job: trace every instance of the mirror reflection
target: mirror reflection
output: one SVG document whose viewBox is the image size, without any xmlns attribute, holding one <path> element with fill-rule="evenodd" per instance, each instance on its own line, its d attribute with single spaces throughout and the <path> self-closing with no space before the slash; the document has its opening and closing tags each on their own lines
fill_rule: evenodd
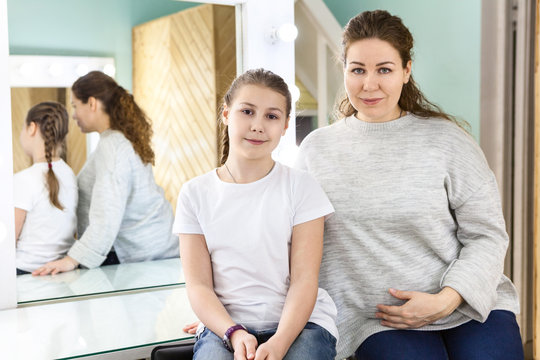
<svg viewBox="0 0 540 360">
<path fill-rule="evenodd" d="M 166 218 L 173 213 L 177 194 L 182 183 L 215 167 L 217 160 L 217 106 L 222 93 L 236 73 L 235 7 L 193 4 L 161 0 L 146 4 L 125 0 L 110 14 L 105 15 L 97 9 L 81 12 L 82 2 L 72 10 L 61 9 L 53 3 L 43 11 L 62 11 L 67 23 L 47 27 L 46 34 L 38 35 L 39 21 L 29 22 L 22 2 L 8 1 L 8 8 L 10 29 L 26 24 L 25 33 L 34 33 L 34 47 L 50 44 L 50 48 L 39 49 L 22 46 L 23 40 L 14 36 L 10 37 L 10 54 L 34 54 L 45 55 L 69 52 L 73 56 L 103 55 L 115 57 L 117 68 L 116 83 L 134 95 L 135 102 L 151 120 L 154 166 L 146 165 L 152 162 L 140 155 L 124 125 L 114 127 L 106 100 L 96 92 L 85 94 L 67 88 L 12 88 L 14 173 L 30 168 L 37 159 L 31 159 L 17 140 L 19 134 L 27 129 L 26 115 L 32 106 L 43 101 L 53 101 L 64 105 L 70 114 L 68 135 L 58 154 L 64 152 L 64 162 L 79 176 L 79 238 L 67 251 L 76 262 L 67 261 L 65 249 L 58 254 L 59 268 L 46 268 L 44 272 L 60 270 L 66 272 L 52 276 L 20 275 L 18 279 L 19 303 L 48 299 L 183 283 L 179 258 L 167 259 L 177 255 L 177 239 L 171 238 Z M 116 25 L 123 16 L 123 26 L 107 34 L 93 33 L 94 40 L 84 43 L 86 23 L 99 16 L 110 16 Z M 163 192 L 148 204 L 136 204 L 149 195 L 129 190 L 139 178 L 146 178 L 147 182 L 140 182 L 138 187 L 147 193 L 154 180 Z M 129 158 L 119 151 L 117 142 L 103 147 L 104 135 L 111 134 L 123 139 L 133 157 Z M 135 240 L 143 231 L 152 236 L 143 240 L 146 247 L 134 256 L 130 251 Z M 86 134 L 93 131 L 101 133 L 96 152 L 89 153 Z M 101 39 L 105 49 L 110 42 L 105 37 L 129 40 L 106 50 L 97 50 L 94 41 Z M 107 242 L 103 232 L 113 218 L 117 218 L 112 241 Z M 94 237 L 100 245 L 88 245 L 88 230 L 92 228 L 93 216 L 98 219 Z M 160 197 L 168 209 L 152 219 L 148 214 L 160 203 Z M 157 248 L 157 237 L 166 238 L 169 245 L 151 255 Z M 137 163 L 151 171 L 132 172 Z M 137 219 L 129 215 L 130 206 L 141 214 Z M 47 171 L 50 163 L 54 169 L 56 164 L 39 158 Z M 69 29 L 71 36 L 65 31 L 75 18 L 79 25 Z M 124 179 L 114 178 L 111 173 L 116 174 L 125 169 Z M 133 228 L 141 221 L 149 221 L 139 229 Z M 132 57 L 126 55 L 125 49 L 132 49 Z M 79 38 L 78 45 L 74 46 L 72 37 Z M 109 126 L 102 126 L 108 115 Z M 116 150 L 117 163 L 111 160 Z M 117 201 L 118 194 L 123 192 L 121 201 Z M 127 245 L 122 249 L 119 238 Z M 81 200 L 86 203 L 81 213 Z M 27 266 L 24 271 L 36 270 Z M 110 176 L 101 177 L 103 171 Z M 117 212 L 111 216 L 110 208 Z M 157 236 L 160 230 L 166 235 Z"/>
</svg>

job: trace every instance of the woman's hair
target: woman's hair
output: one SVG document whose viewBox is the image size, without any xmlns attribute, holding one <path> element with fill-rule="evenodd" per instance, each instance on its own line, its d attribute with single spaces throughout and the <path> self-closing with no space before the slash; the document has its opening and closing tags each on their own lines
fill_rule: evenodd
<svg viewBox="0 0 540 360">
<path fill-rule="evenodd" d="M 268 70 L 260 68 L 246 71 L 246 72 L 236 78 L 232 83 L 226 94 L 224 95 L 223 102 L 219 113 L 221 117 L 224 104 L 230 107 L 238 90 L 245 85 L 256 85 L 268 88 L 284 96 L 286 101 L 286 117 L 288 118 L 290 114 L 292 106 L 291 94 L 285 81 L 278 75 Z M 220 165 L 223 165 L 227 160 L 229 152 L 229 144 L 228 127 L 224 125 L 221 130 L 220 139 Z"/>
<path fill-rule="evenodd" d="M 148 164 L 149 163 L 154 164 L 154 153 L 151 147 L 151 138 L 153 133 L 150 120 L 139 106 L 135 102 L 133 96 L 115 82 L 110 76 L 98 71 L 92 71 L 87 74 L 77 79 L 72 86 L 72 90 L 76 98 L 86 104 L 91 96 L 101 101 L 104 107 L 104 111 L 110 116 L 110 129 L 121 131 L 127 139 L 131 142 L 134 149 L 141 159 L 143 163 Z"/>
<path fill-rule="evenodd" d="M 385 41 L 398 51 L 402 62 L 402 67 L 405 68 L 408 62 L 412 60 L 412 50 L 414 41 L 411 33 L 399 17 L 393 16 L 385 10 L 376 10 L 363 12 L 351 19 L 345 27 L 342 37 L 342 62 L 345 67 L 348 48 L 355 42 L 360 40 L 373 38 Z M 436 117 L 443 118 L 455 122 L 462 127 L 467 124 L 463 121 L 459 121 L 452 116 L 442 111 L 440 107 L 427 100 L 416 84 L 411 73 L 408 81 L 403 87 L 398 104 L 403 110 L 423 118 Z M 341 115 L 347 117 L 356 114 L 357 110 L 352 105 L 346 95 L 338 105 L 338 110 Z"/>
<path fill-rule="evenodd" d="M 59 183 L 52 168 L 52 158 L 65 148 L 65 142 L 68 131 L 68 114 L 65 108 L 62 104 L 55 102 L 42 102 L 32 107 L 28 112 L 25 123 L 28 127 L 32 122 L 38 126 L 42 137 L 44 141 L 46 160 L 49 168 L 45 176 L 46 183 L 49 193 L 49 199 L 51 204 L 61 210 L 63 210 L 63 206 L 60 203 L 58 198 L 59 190 Z"/>
</svg>

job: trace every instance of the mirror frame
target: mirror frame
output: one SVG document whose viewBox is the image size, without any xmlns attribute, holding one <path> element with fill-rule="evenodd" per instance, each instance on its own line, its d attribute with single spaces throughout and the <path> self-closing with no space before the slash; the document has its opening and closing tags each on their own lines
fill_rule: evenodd
<svg viewBox="0 0 540 360">
<path fill-rule="evenodd" d="M 239 73 L 252 68 L 264 67 L 282 76 L 288 84 L 294 85 L 294 42 L 270 42 L 267 37 L 272 28 L 276 28 L 285 23 L 294 24 L 294 0 L 275 0 L 271 2 L 262 2 L 255 0 L 198 0 L 203 3 L 235 6 L 237 15 L 237 30 L 241 35 L 241 41 L 239 45 L 238 68 Z M 11 126 L 11 110 L 10 85 L 8 81 L 1 81 L 0 86 L 0 118 L 4 119 L 1 124 L 0 135 L 0 196 L 3 200 L 0 204 L 0 282 L 2 286 L 2 297 L 0 297 L 0 309 L 15 308 L 17 304 L 16 293 L 15 254 L 14 228 L 13 197 L 12 191 L 13 185 L 12 133 Z M 7 15 L 7 0 L 0 0 L 0 78 L 8 80 L 9 54 Z M 288 130 L 274 154 L 277 160 L 290 164 L 296 150 L 295 139 L 294 105 Z"/>
</svg>

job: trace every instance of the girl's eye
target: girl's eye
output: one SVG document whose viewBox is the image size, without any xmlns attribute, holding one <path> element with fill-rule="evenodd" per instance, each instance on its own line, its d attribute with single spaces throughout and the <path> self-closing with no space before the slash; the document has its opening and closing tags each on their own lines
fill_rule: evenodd
<svg viewBox="0 0 540 360">
<path fill-rule="evenodd" d="M 387 68 L 380 68 L 379 71 L 381 74 L 387 74 L 391 72 L 391 69 Z"/>
<path fill-rule="evenodd" d="M 269 114 L 268 117 L 268 118 L 272 120 L 276 120 L 280 118 L 278 116 L 273 114 Z"/>
<path fill-rule="evenodd" d="M 247 115 L 252 115 L 253 113 L 254 112 L 250 109 L 245 109 L 241 110 L 241 112 Z"/>
</svg>

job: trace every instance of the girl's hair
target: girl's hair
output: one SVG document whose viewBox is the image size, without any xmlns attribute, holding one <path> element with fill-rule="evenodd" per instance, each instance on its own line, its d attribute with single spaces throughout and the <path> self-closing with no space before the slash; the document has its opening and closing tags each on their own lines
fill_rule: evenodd
<svg viewBox="0 0 540 360">
<path fill-rule="evenodd" d="M 414 41 L 411 33 L 399 17 L 393 16 L 385 10 L 376 10 L 363 12 L 351 19 L 345 27 L 342 38 L 342 62 L 345 67 L 348 48 L 355 42 L 360 40 L 373 38 L 385 41 L 398 51 L 402 62 L 402 67 L 405 68 L 407 64 L 412 58 L 412 50 Z M 452 116 L 442 111 L 440 107 L 427 100 L 416 84 L 411 73 L 409 80 L 403 87 L 398 104 L 401 109 L 423 118 L 437 117 L 452 121 L 456 123 L 461 127 L 468 126 L 464 121 L 459 121 Z M 341 115 L 347 117 L 356 114 L 357 110 L 351 104 L 347 96 L 345 96 L 338 105 L 338 110 Z"/>
<path fill-rule="evenodd" d="M 232 83 L 226 94 L 224 96 L 222 105 L 219 113 L 221 117 L 223 105 L 230 107 L 238 90 L 245 85 L 256 85 L 268 88 L 284 96 L 286 101 L 286 117 L 288 118 L 290 114 L 292 106 L 291 94 L 283 78 L 271 71 L 260 68 L 246 71 L 246 72 L 236 78 Z M 221 130 L 220 139 L 220 165 L 223 165 L 227 160 L 229 152 L 229 144 L 228 127 L 224 125 Z"/>
<path fill-rule="evenodd" d="M 52 205 L 63 211 L 63 207 L 60 203 L 58 198 L 59 190 L 59 183 L 52 168 L 52 160 L 53 156 L 65 149 L 65 142 L 68 131 L 68 114 L 65 108 L 62 104 L 55 102 L 42 102 L 32 107 L 28 112 L 25 123 L 27 127 L 33 122 L 38 126 L 44 142 L 46 159 L 49 168 L 45 176 L 46 183 L 49 193 L 49 199 Z"/>
<path fill-rule="evenodd" d="M 109 76 L 99 71 L 92 71 L 87 74 L 77 79 L 72 86 L 72 90 L 76 98 L 86 104 L 91 96 L 101 101 L 104 107 L 104 111 L 110 116 L 110 129 L 121 131 L 127 139 L 131 142 L 134 149 L 141 159 L 143 163 L 148 164 L 149 163 L 154 164 L 154 153 L 151 147 L 151 138 L 153 133 L 150 120 L 139 106 L 135 102 L 133 96 L 120 86 Z"/>
</svg>

